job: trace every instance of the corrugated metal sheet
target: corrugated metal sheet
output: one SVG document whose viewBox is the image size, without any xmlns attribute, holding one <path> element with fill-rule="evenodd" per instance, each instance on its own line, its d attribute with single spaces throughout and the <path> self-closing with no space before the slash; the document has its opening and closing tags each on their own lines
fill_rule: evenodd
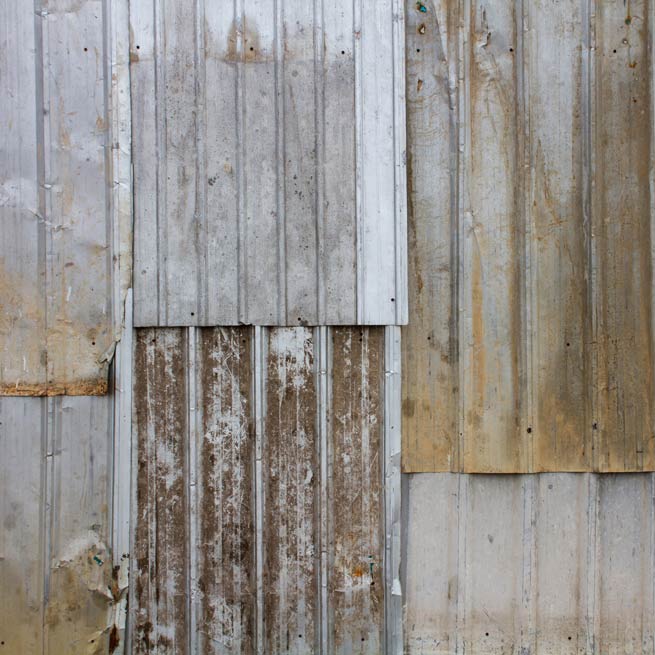
<svg viewBox="0 0 655 655">
<path fill-rule="evenodd" d="M 400 401 L 398 381 L 398 328 L 239 328 L 147 328 L 136 331 L 134 403 L 136 491 L 134 511 L 135 530 L 132 611 L 132 652 L 277 653 L 396 653 L 401 642 L 399 580 L 399 447 L 397 418 Z"/>
<path fill-rule="evenodd" d="M 131 651 L 124 647 L 130 545 L 131 373 L 131 318 L 129 310 L 126 317 L 127 330 L 119 347 L 110 378 L 110 393 L 102 397 L 0 398 L 0 449 L 2 453 L 0 486 L 0 651 L 13 655 L 57 653 L 99 655 Z"/>
<path fill-rule="evenodd" d="M 30 3 L 12 0 L 0 7 L 0 22 L 7 27 L 3 31 L 0 64 L 3 92 L 0 96 L 0 123 L 3 135 L 0 162 L 0 353 L 0 395 L 102 394 L 107 392 L 107 374 L 121 318 L 123 295 L 130 275 L 129 104 L 126 85 L 126 45 L 127 17 L 123 4 L 93 0 L 82 3 L 65 0 Z"/>
<path fill-rule="evenodd" d="M 635 471 L 655 468 L 653 392 L 652 161 L 652 3 L 645 0 L 601 3 L 543 0 L 527 3 L 433 1 L 408 5 L 407 30 L 408 142 L 410 171 L 410 323 L 404 339 L 404 468 L 408 471 L 519 472 L 538 471 Z"/>
<path fill-rule="evenodd" d="M 407 321 L 406 299 L 404 45 L 403 4 L 398 0 L 343 3 L 256 0 L 216 3 L 201 1 L 192 4 L 147 0 L 131 3 L 131 73 L 135 144 L 135 322 L 136 326 L 399 324 Z"/>
<path fill-rule="evenodd" d="M 5 398 L 0 401 L 0 449 L 2 453 L 2 474 L 0 480 L 0 651 L 13 654 L 64 653 L 89 655 L 107 653 L 113 625 L 114 591 L 119 592 L 112 583 L 111 524 L 112 456 L 112 399 L 107 396 L 96 398 L 61 397 L 50 399 L 26 398 Z"/>
<path fill-rule="evenodd" d="M 530 653 L 537 655 L 653 653 L 655 626 L 655 480 L 652 474 L 552 474 L 509 476 L 468 475 L 443 473 L 408 475 L 405 566 L 406 615 L 406 652 L 411 655 Z"/>
</svg>

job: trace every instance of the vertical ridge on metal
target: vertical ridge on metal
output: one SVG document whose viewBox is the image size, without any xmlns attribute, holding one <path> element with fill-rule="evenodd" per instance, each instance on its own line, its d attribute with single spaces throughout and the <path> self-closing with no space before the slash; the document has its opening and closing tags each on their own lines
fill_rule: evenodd
<svg viewBox="0 0 655 655">
<path fill-rule="evenodd" d="M 287 325 L 395 325 L 407 322 L 406 270 L 404 16 L 401 0 L 343 3 L 292 0 L 215 3 L 198 0 L 192 12 L 182 3 L 147 0 L 130 4 L 132 105 L 134 109 L 135 271 L 135 326 Z"/>
<path fill-rule="evenodd" d="M 132 512 L 134 531 L 130 609 L 131 652 L 151 652 L 155 647 L 177 652 L 368 655 L 398 655 L 402 641 L 399 569 L 400 524 L 399 413 L 399 328 L 361 327 L 333 328 L 234 328 L 143 328 L 135 331 L 134 416 L 136 490 Z"/>
</svg>

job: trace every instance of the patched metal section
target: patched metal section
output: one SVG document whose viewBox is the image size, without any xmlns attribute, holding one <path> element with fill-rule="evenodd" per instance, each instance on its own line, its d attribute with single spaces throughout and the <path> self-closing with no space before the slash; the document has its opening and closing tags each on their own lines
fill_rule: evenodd
<svg viewBox="0 0 655 655">
<path fill-rule="evenodd" d="M 0 490 L 0 648 L 8 653 L 69 653 L 73 655 L 108 654 L 114 652 L 120 640 L 115 629 L 115 614 L 126 587 L 117 575 L 112 556 L 112 399 L 106 396 L 98 398 L 5 398 L 0 401 L 0 448 L 3 454 Z"/>
<path fill-rule="evenodd" d="M 398 328 L 239 328 L 149 328 L 136 330 L 134 400 L 136 491 L 133 509 L 135 537 L 133 562 L 132 645 L 135 654 L 159 649 L 185 653 L 396 653 L 387 646 L 387 634 L 401 636 L 400 614 L 390 594 L 400 600 L 399 565 L 399 493 L 398 443 L 387 423 L 399 410 L 387 410 L 389 402 L 399 407 L 398 372 L 389 370 L 389 353 L 398 351 Z M 386 452 L 395 452 L 393 465 Z"/>
<path fill-rule="evenodd" d="M 546 655 L 588 653 L 653 653 L 655 629 L 654 595 L 655 589 L 655 477 L 651 474 L 608 474 L 472 475 L 441 473 L 408 475 L 405 522 L 406 544 L 404 572 L 405 588 L 405 652 L 411 655 L 440 655 L 454 653 L 538 653 Z"/>
<path fill-rule="evenodd" d="M 0 108 L 3 142 L 0 169 L 0 314 L 0 395 L 100 395 L 108 391 L 108 369 L 120 331 L 124 293 L 129 283 L 131 238 L 129 98 L 127 84 L 127 16 L 125 3 L 94 0 L 81 3 L 62 1 L 28 3 L 13 0 L 2 5 L 0 21 L 9 28 L 4 31 L 0 69 L 3 85 Z"/>
<path fill-rule="evenodd" d="M 343 3 L 259 0 L 218 4 L 201 0 L 191 9 L 182 3 L 147 0 L 130 4 L 132 106 L 134 110 L 135 232 L 135 324 L 139 326 L 288 325 L 395 325 L 407 322 L 406 285 L 404 11 L 400 0 Z"/>
<path fill-rule="evenodd" d="M 525 5 L 435 1 L 407 5 L 407 85 L 410 182 L 409 271 L 410 322 L 404 338 L 403 461 L 406 472 L 445 471 L 512 473 L 548 471 L 649 471 L 655 469 L 653 333 L 652 167 L 652 3 L 647 0 L 631 3 L 556 2 L 541 0 Z"/>
</svg>

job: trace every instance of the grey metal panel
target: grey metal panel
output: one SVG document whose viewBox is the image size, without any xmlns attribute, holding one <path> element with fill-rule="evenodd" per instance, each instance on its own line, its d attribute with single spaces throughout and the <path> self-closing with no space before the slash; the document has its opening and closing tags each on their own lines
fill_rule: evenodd
<svg viewBox="0 0 655 655">
<path fill-rule="evenodd" d="M 134 544 L 132 561 L 131 638 L 134 652 L 279 653 L 334 653 L 370 655 L 398 653 L 402 640 L 399 571 L 399 387 L 399 328 L 258 328 L 150 328 L 137 330 L 134 366 L 135 493 L 133 511 Z"/>
<path fill-rule="evenodd" d="M 77 2 L 66 0 L 30 3 L 13 0 L 2 4 L 0 22 L 8 27 L 3 34 L 1 69 L 3 92 L 0 101 L 2 152 L 0 167 L 0 302 L 3 310 L 0 325 L 0 394 L 8 395 L 106 394 L 108 364 L 112 356 L 122 311 L 121 274 L 124 294 L 130 265 L 129 138 L 129 104 L 123 82 L 127 71 L 116 35 L 128 22 L 113 24 L 125 0 Z"/>
<path fill-rule="evenodd" d="M 3 453 L 0 485 L 0 647 L 8 653 L 43 653 L 100 654 L 109 652 L 114 618 L 111 545 L 112 433 L 112 399 L 106 397 L 8 398 L 0 399 L 0 447 Z"/>
<path fill-rule="evenodd" d="M 196 2 L 192 11 L 184 2 L 148 0 L 130 6 L 132 107 L 134 111 L 135 229 L 135 322 L 136 326 L 398 324 L 406 322 L 406 252 L 404 134 L 404 14 L 400 0 L 342 3 L 258 0 L 228 3 Z"/>
<path fill-rule="evenodd" d="M 653 653 L 655 620 L 653 601 L 655 589 L 655 479 L 652 474 L 551 474 L 504 476 L 428 473 L 408 475 L 408 494 L 406 499 L 405 606 L 406 652 L 410 654 L 491 653 Z"/>
</svg>

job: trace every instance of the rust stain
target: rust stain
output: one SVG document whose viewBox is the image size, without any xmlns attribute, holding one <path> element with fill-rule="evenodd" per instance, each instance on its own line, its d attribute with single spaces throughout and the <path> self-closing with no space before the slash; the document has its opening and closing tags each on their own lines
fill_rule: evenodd
<svg viewBox="0 0 655 655">
<path fill-rule="evenodd" d="M 251 654 L 255 652 L 256 569 L 255 554 L 253 490 L 254 446 L 255 440 L 250 393 L 252 380 L 252 328 L 203 328 L 200 337 L 200 360 L 202 445 L 200 450 L 199 521 L 199 537 L 202 547 L 199 552 L 199 587 L 201 594 L 200 629 L 205 638 L 203 652 L 209 655 L 215 653 L 215 643 L 229 644 L 231 653 Z"/>
<path fill-rule="evenodd" d="M 236 22 L 233 22 L 228 35 L 227 47 L 224 57 L 224 61 L 232 63 L 257 63 L 270 62 L 274 61 L 272 50 L 262 48 L 259 35 L 254 25 L 254 21 L 249 18 L 244 18 L 243 23 L 243 31 Z"/>
<path fill-rule="evenodd" d="M 49 650 L 54 653 L 69 653 L 73 655 L 101 655 L 107 652 L 114 600 L 110 587 L 111 567 L 111 556 L 97 533 L 90 531 L 87 536 L 82 536 L 68 544 L 62 557 L 54 563 L 50 573 L 49 595 L 45 615 L 45 625 Z"/>
<path fill-rule="evenodd" d="M 150 653 L 154 648 L 163 652 L 180 652 L 187 642 L 186 564 L 188 560 L 186 457 L 187 414 L 186 359 L 187 346 L 186 331 L 181 328 L 146 329 L 136 330 L 135 351 L 134 414 L 138 469 L 136 500 L 138 518 L 135 536 L 135 602 L 134 649 L 135 654 Z"/>
<path fill-rule="evenodd" d="M 69 383 L 63 382 L 32 384 L 19 382 L 15 384 L 0 383 L 0 396 L 34 396 L 38 397 L 66 395 L 75 396 L 85 396 L 106 395 L 108 392 L 108 382 L 106 378 L 101 379 Z"/>
<path fill-rule="evenodd" d="M 334 636 L 336 649 L 342 653 L 346 644 L 352 644 L 352 652 L 375 655 L 382 650 L 384 602 L 384 582 L 381 563 L 383 559 L 380 521 L 384 511 L 382 503 L 382 454 L 384 355 L 384 328 L 352 328 L 333 329 L 333 404 L 332 445 L 333 495 L 330 513 L 332 517 L 333 554 L 329 580 L 329 598 L 334 611 Z"/>
<path fill-rule="evenodd" d="M 265 637 L 264 651 L 272 653 L 292 652 L 309 655 L 315 652 L 318 617 L 318 600 L 316 592 L 317 522 L 316 491 L 318 483 L 316 392 L 314 376 L 313 330 L 306 328 L 278 328 L 268 331 L 269 357 L 267 364 L 266 417 L 266 443 L 263 462 L 265 506 L 264 513 L 264 580 L 265 592 L 264 613 Z"/>
</svg>

